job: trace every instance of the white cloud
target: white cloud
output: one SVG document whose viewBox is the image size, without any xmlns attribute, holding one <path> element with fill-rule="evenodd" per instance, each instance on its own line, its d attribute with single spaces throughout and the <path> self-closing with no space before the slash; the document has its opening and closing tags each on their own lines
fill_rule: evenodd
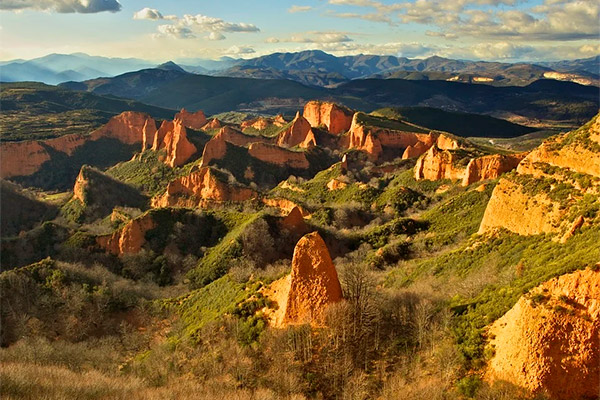
<svg viewBox="0 0 600 400">
<path fill-rule="evenodd" d="M 209 40 L 214 41 L 218 41 L 226 39 L 226 38 L 222 33 L 218 32 L 211 32 L 206 38 Z"/>
<path fill-rule="evenodd" d="M 238 55 L 251 54 L 255 53 L 255 51 L 252 47 L 238 46 L 232 46 L 224 52 L 225 54 L 232 55 Z"/>
<path fill-rule="evenodd" d="M 169 25 L 159 25 L 157 29 L 158 29 L 158 33 L 153 36 L 158 37 L 156 38 L 163 37 L 168 37 L 180 39 L 190 39 L 196 37 L 192 30 L 188 28 L 183 26 Z"/>
<path fill-rule="evenodd" d="M 116 0 L 2 0 L 0 3 L 0 10 L 12 10 L 16 11 L 26 9 L 31 9 L 45 11 L 51 11 L 59 13 L 96 13 L 105 11 L 116 12 L 121 10 L 121 4 Z"/>
<path fill-rule="evenodd" d="M 188 26 L 192 26 L 201 31 L 228 32 L 260 32 L 259 28 L 252 24 L 244 23 L 235 23 L 227 22 L 219 18 L 211 17 L 200 14 L 195 15 L 185 15 L 179 22 Z"/>
<path fill-rule="evenodd" d="M 313 9 L 312 8 L 311 6 L 304 6 L 292 5 L 288 10 L 289 13 L 294 13 L 307 12 Z"/>
<path fill-rule="evenodd" d="M 284 41 L 290 42 L 303 43 L 337 43 L 350 42 L 354 40 L 342 33 L 332 32 L 309 32 L 310 36 L 302 35 L 294 35 L 290 38 Z"/>
<path fill-rule="evenodd" d="M 136 20 L 158 20 L 163 19 L 163 15 L 156 9 L 154 9 L 146 7 L 138 11 L 133 14 L 133 19 Z"/>
<path fill-rule="evenodd" d="M 265 43 L 278 43 L 281 41 L 277 38 L 273 37 L 270 37 L 265 40 Z"/>
<path fill-rule="evenodd" d="M 158 32 L 154 37 L 164 37 L 181 38 L 186 39 L 195 37 L 202 33 L 208 33 L 204 38 L 213 41 L 218 41 L 226 39 L 224 32 L 235 32 L 250 33 L 259 32 L 260 30 L 257 26 L 247 23 L 235 23 L 224 21 L 223 19 L 206 16 L 201 14 L 193 15 L 185 15 L 180 18 L 174 15 L 163 16 L 158 10 L 149 8 L 145 8 L 135 13 L 133 19 L 140 20 L 168 20 L 173 21 L 171 25 L 161 25 L 157 28 Z"/>
</svg>

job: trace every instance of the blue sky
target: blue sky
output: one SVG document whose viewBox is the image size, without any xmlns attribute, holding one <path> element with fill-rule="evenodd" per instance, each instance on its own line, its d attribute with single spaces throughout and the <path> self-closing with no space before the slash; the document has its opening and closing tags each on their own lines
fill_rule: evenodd
<svg viewBox="0 0 600 400">
<path fill-rule="evenodd" d="M 550 60 L 589 57 L 600 53 L 599 23 L 600 9 L 598 0 L 409 0 L 400 2 L 381 0 L 314 0 L 310 1 L 254 0 L 195 1 L 191 0 L 0 0 L 0 59 L 31 58 L 51 53 L 85 52 L 89 54 L 116 57 L 136 57 L 155 61 L 178 60 L 194 58 L 253 57 L 278 51 L 323 50 L 336 55 L 359 54 L 384 54 L 420 58 L 436 55 L 454 58 L 511 61 L 528 60 Z"/>
</svg>

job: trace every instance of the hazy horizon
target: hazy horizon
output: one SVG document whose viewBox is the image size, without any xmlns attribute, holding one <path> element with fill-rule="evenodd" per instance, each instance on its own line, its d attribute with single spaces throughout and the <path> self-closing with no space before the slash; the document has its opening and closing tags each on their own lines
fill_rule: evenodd
<svg viewBox="0 0 600 400">
<path fill-rule="evenodd" d="M 107 57 L 136 58 L 158 62 L 188 58 L 217 59 L 221 57 L 248 58 L 279 52 L 295 52 L 307 50 L 321 50 L 337 56 L 362 54 L 389 55 L 412 58 L 426 58 L 434 55 L 455 59 L 510 62 L 537 62 L 585 58 L 600 54 L 598 23 L 600 8 L 599 3 L 589 0 L 566 1 L 562 0 L 464 0 L 453 2 L 434 0 L 418 0 L 403 2 L 360 0 L 262 1 L 259 8 L 242 1 L 204 2 L 182 1 L 167 3 L 155 0 L 45 0 L 41 2 L 8 0 L 0 3 L 2 46 L 0 60 L 37 58 L 51 53 L 68 54 L 80 52 Z"/>
</svg>

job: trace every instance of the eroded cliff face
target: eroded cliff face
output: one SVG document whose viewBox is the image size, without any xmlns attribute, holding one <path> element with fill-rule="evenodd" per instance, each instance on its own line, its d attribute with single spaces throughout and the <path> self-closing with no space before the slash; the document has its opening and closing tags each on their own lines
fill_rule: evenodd
<svg viewBox="0 0 600 400">
<path fill-rule="evenodd" d="M 372 161 L 379 160 L 385 148 L 403 150 L 402 158 L 405 159 L 417 157 L 423 154 L 435 144 L 441 149 L 457 149 L 461 147 L 458 141 L 446 135 L 433 132 L 427 133 L 420 133 L 390 130 L 371 126 L 367 126 L 361 121 L 360 117 L 361 113 L 356 113 L 353 117 L 348 140 L 348 148 L 352 149 L 357 149 L 365 152 Z"/>
<path fill-rule="evenodd" d="M 505 155 L 496 154 L 475 158 L 470 160 L 466 168 L 462 182 L 463 187 L 479 181 L 498 178 L 502 174 L 511 171 L 516 168 L 525 156 L 525 154 Z"/>
<path fill-rule="evenodd" d="M 298 146 L 306 148 L 316 145 L 316 140 L 311 128 L 310 123 L 298 112 L 289 127 L 278 135 L 276 142 L 277 146 L 290 147 Z"/>
<path fill-rule="evenodd" d="M 490 380 L 503 380 L 537 393 L 547 393 L 551 399 L 562 400 L 597 398 L 600 388 L 600 272 L 587 269 L 555 278 L 541 285 L 522 297 L 514 307 L 490 327 L 489 336 L 496 353 L 489 363 L 486 377 Z"/>
<path fill-rule="evenodd" d="M 287 214 L 291 212 L 294 208 L 298 208 L 304 218 L 310 218 L 310 212 L 301 206 L 290 200 L 283 198 L 262 198 L 262 202 L 267 206 L 279 209 L 282 214 Z"/>
<path fill-rule="evenodd" d="M 171 167 L 181 166 L 193 156 L 197 152 L 197 148 L 187 139 L 187 131 L 181 120 L 175 118 L 173 125 L 173 130 L 167 133 L 164 139 L 164 146 L 167 155 L 165 161 L 165 163 Z"/>
<path fill-rule="evenodd" d="M 247 135 L 228 126 L 224 126 L 205 146 L 203 152 L 201 165 L 202 167 L 210 165 L 211 161 L 222 159 L 226 156 L 227 148 L 226 142 L 239 146 L 245 147 L 254 143 L 269 143 L 270 139 L 260 136 Z M 259 152 L 260 146 L 255 151 Z M 277 155 L 274 156 L 274 160 L 277 156 Z"/>
<path fill-rule="evenodd" d="M 196 130 L 201 129 L 207 122 L 206 116 L 202 110 L 200 110 L 194 113 L 191 113 L 183 109 L 175 115 L 174 119 L 180 120 L 183 126 Z"/>
<path fill-rule="evenodd" d="M 223 127 L 223 126 L 222 122 L 218 119 L 216 118 L 214 118 L 210 120 L 202 127 L 206 130 L 208 130 L 219 129 Z"/>
<path fill-rule="evenodd" d="M 30 175 L 38 171 L 43 163 L 51 159 L 51 151 L 57 151 L 70 156 L 78 148 L 89 141 L 94 141 L 104 138 L 116 139 L 125 144 L 141 143 L 145 137 L 153 136 L 156 129 L 156 122 L 147 114 L 135 112 L 125 112 L 112 118 L 107 124 L 88 135 L 75 134 L 67 135 L 56 138 L 40 141 L 28 141 L 3 143 L 0 147 L 0 177 L 5 178 L 16 176 Z"/>
<path fill-rule="evenodd" d="M 464 167 L 459 166 L 458 163 L 459 158 L 456 154 L 447 150 L 441 150 L 436 146 L 432 146 L 429 150 L 418 159 L 414 169 L 416 180 L 423 180 L 421 179 L 434 180 L 446 179 L 455 180 L 462 180 L 465 171 Z"/>
<path fill-rule="evenodd" d="M 305 169 L 309 168 L 309 163 L 304 152 L 293 151 L 270 144 L 257 142 L 249 145 L 248 151 L 251 156 L 262 161 L 280 166 L 298 169 Z"/>
<path fill-rule="evenodd" d="M 266 290 L 265 295 L 278 304 L 278 309 L 270 315 L 271 324 L 280 327 L 292 324 L 310 323 L 314 325 L 320 325 L 324 323 L 325 312 L 328 306 L 343 299 L 341 288 L 336 271 L 327 248 L 323 240 L 317 232 L 313 232 L 302 237 L 295 247 L 292 263 L 292 270 L 291 274 L 275 282 Z"/>
<path fill-rule="evenodd" d="M 313 127 L 325 126 L 330 133 L 337 134 L 343 133 L 349 130 L 353 119 L 353 112 L 346 108 L 330 102 L 310 101 L 304 105 L 303 116 L 310 124 Z"/>
<path fill-rule="evenodd" d="M 205 207 L 212 204 L 226 202 L 242 202 L 257 197 L 258 193 L 249 188 L 230 184 L 226 181 L 226 177 L 222 177 L 219 172 L 209 167 L 203 167 L 169 183 L 165 193 L 152 199 L 152 206 L 155 207 Z"/>
<path fill-rule="evenodd" d="M 523 192 L 520 185 L 507 179 L 500 179 L 494 190 L 486 208 L 478 233 L 483 233 L 498 228 L 504 228 L 521 235 L 531 235 L 541 233 L 549 233 L 559 231 L 564 211 L 546 195 L 542 194 L 532 196 Z"/>
<path fill-rule="evenodd" d="M 581 129 L 551 138 L 530 153 L 518 164 L 515 174 L 499 181 L 492 194 L 479 229 L 480 234 L 499 228 L 504 228 L 519 234 L 526 235 L 545 233 L 560 233 L 564 242 L 569 239 L 586 221 L 579 218 L 578 209 L 585 209 L 585 198 L 597 199 L 600 194 L 600 140 L 598 115 Z"/>
<path fill-rule="evenodd" d="M 138 218 L 131 220 L 121 229 L 116 231 L 110 235 L 101 236 L 97 237 L 97 244 L 108 252 L 115 255 L 131 254 L 138 253 L 146 242 L 145 237 L 145 233 L 157 226 L 150 214 L 146 213 Z"/>
</svg>

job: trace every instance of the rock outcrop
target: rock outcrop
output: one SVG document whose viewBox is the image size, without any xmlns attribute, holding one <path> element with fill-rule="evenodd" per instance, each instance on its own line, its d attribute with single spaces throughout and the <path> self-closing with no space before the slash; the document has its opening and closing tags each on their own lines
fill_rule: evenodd
<svg viewBox="0 0 600 400">
<path fill-rule="evenodd" d="M 520 162 L 525 156 L 525 154 L 506 155 L 494 154 L 471 159 L 467 165 L 462 182 L 463 187 L 479 181 L 498 178 L 501 174 L 511 171 L 517 167 Z"/>
<path fill-rule="evenodd" d="M 291 212 L 294 208 L 298 208 L 304 218 L 310 218 L 310 212 L 301 206 L 290 200 L 283 198 L 262 198 L 262 202 L 268 207 L 272 207 L 280 210 L 281 213 L 285 215 Z"/>
<path fill-rule="evenodd" d="M 305 169 L 309 168 L 309 163 L 304 152 L 293 151 L 270 144 L 265 143 L 255 142 L 248 147 L 248 151 L 249 155 L 264 162 L 278 165 L 279 166 L 297 169 Z"/>
<path fill-rule="evenodd" d="M 520 299 L 514 307 L 492 325 L 488 334 L 495 349 L 495 354 L 489 363 L 487 374 L 489 380 L 503 380 L 536 393 L 548 394 L 551 400 L 596 399 L 600 391 L 600 272 L 587 269 L 558 277 L 539 286 Z"/>
<path fill-rule="evenodd" d="M 313 132 L 312 131 L 310 123 L 298 112 L 288 128 L 279 134 L 276 140 L 277 145 L 285 147 L 293 147 L 298 146 L 304 148 L 312 147 L 316 145 L 316 140 Z"/>
<path fill-rule="evenodd" d="M 116 231 L 110 235 L 100 236 L 96 239 L 99 246 L 108 252 L 115 255 L 131 254 L 138 253 L 146 242 L 145 235 L 149 230 L 154 229 L 157 225 L 148 212 L 138 218 L 131 220 L 121 229 Z"/>
<path fill-rule="evenodd" d="M 154 136 L 153 140 L 152 151 L 158 151 L 165 148 L 166 155 L 163 162 L 173 168 L 185 164 L 197 151 L 195 145 L 191 143 L 187 137 L 187 131 L 182 120 L 177 118 L 172 121 L 164 121 Z"/>
<path fill-rule="evenodd" d="M 191 172 L 189 175 L 178 178 L 168 184 L 166 192 L 164 194 L 152 199 L 152 207 L 172 207 L 172 206 L 193 208 L 194 207 L 205 207 L 216 203 L 231 202 L 241 202 L 257 197 L 257 192 L 249 188 L 234 184 L 228 183 L 227 176 L 221 172 L 209 167 L 204 167 Z"/>
<path fill-rule="evenodd" d="M 251 128 L 261 131 L 273 126 L 281 127 L 286 125 L 287 123 L 281 114 L 273 118 L 269 118 L 260 116 L 256 118 L 244 121 L 240 125 L 240 129 L 245 130 Z"/>
<path fill-rule="evenodd" d="M 424 179 L 431 180 L 439 180 L 443 179 L 458 180 L 462 180 L 465 171 L 464 167 L 457 166 L 459 158 L 456 153 L 446 150 L 441 150 L 436 146 L 432 146 L 429 150 L 418 159 L 414 169 L 416 181 Z"/>
<path fill-rule="evenodd" d="M 181 120 L 175 118 L 173 125 L 173 130 L 167 133 L 163 141 L 167 156 L 166 155 L 165 163 L 171 167 L 180 166 L 184 164 L 197 152 L 197 148 L 187 139 L 187 131 Z"/>
<path fill-rule="evenodd" d="M 52 151 L 56 151 L 70 156 L 81 146 L 90 141 L 95 141 L 106 138 L 115 139 L 125 144 L 132 144 L 141 143 L 145 137 L 153 137 L 156 130 L 156 123 L 149 115 L 137 112 L 124 112 L 112 118 L 107 124 L 94 131 L 90 135 L 74 134 L 66 135 L 56 138 L 40 141 L 28 141 L 3 143 L 0 147 L 0 177 L 5 178 L 15 176 L 30 175 L 38 171 L 43 163 L 50 160 Z"/>
<path fill-rule="evenodd" d="M 227 142 L 235 145 L 244 147 L 256 143 L 262 143 L 266 144 L 270 142 L 269 139 L 261 136 L 247 135 L 229 126 L 224 126 L 205 146 L 203 152 L 201 165 L 202 167 L 210 165 L 211 161 L 222 159 L 225 157 L 227 150 Z M 255 152 L 261 153 L 264 158 L 269 158 L 269 154 L 265 155 L 260 152 L 263 147 L 259 146 L 255 148 Z M 273 155 L 274 160 L 283 155 L 278 153 Z M 276 150 L 286 151 L 287 150 L 277 148 Z"/>
<path fill-rule="evenodd" d="M 393 149 L 403 150 L 402 158 L 406 159 L 420 156 L 435 144 L 440 149 L 457 149 L 461 147 L 458 141 L 446 135 L 433 132 L 427 133 L 423 133 L 403 131 L 399 131 L 366 125 L 362 120 L 362 113 L 355 113 L 353 118 L 348 141 L 348 148 L 361 150 L 365 152 L 371 160 L 375 161 L 379 159 L 386 148 Z"/>
<path fill-rule="evenodd" d="M 288 215 L 284 217 L 281 221 L 281 226 L 289 231 L 300 234 L 303 234 L 307 232 L 309 228 L 305 221 L 302 213 L 300 209 L 296 206 L 290 211 Z"/>
<path fill-rule="evenodd" d="M 579 129 L 547 140 L 527 155 L 517 166 L 516 173 L 501 180 L 494 190 L 484 214 L 479 231 L 483 233 L 498 228 L 504 228 L 519 234 L 528 235 L 543 233 L 562 233 L 563 241 L 572 236 L 567 233 L 573 229 L 573 235 L 579 228 L 572 229 L 580 215 L 570 211 L 579 209 L 578 203 L 586 208 L 586 197 L 597 200 L 600 195 L 600 118 L 596 116 L 593 120 Z"/>
<path fill-rule="evenodd" d="M 295 247 L 292 263 L 292 270 L 291 274 L 273 283 L 264 295 L 278 303 L 279 308 L 270 316 L 272 325 L 280 327 L 291 324 L 309 323 L 315 325 L 320 325 L 324 323 L 325 311 L 330 304 L 338 302 L 343 299 L 341 288 L 336 271 L 325 243 L 317 232 L 313 232 L 302 237 Z"/>
<path fill-rule="evenodd" d="M 463 186 L 467 186 L 473 183 L 489 179 L 495 179 L 504 173 L 511 171 L 516 168 L 519 163 L 526 154 L 505 155 L 497 154 L 473 157 L 466 154 L 457 152 L 450 149 L 441 150 L 436 144 L 431 147 L 422 155 L 418 159 L 414 169 L 416 180 L 437 180 L 442 179 L 459 180 Z"/>
<path fill-rule="evenodd" d="M 500 179 L 493 191 L 487 206 L 480 226 L 479 233 L 483 233 L 496 228 L 503 228 L 521 235 L 531 235 L 535 234 L 557 232 L 560 228 L 563 212 L 549 197 L 541 193 L 535 197 L 523 192 L 520 185 L 507 179 Z"/>
<path fill-rule="evenodd" d="M 329 132 L 337 135 L 349 131 L 352 121 L 354 112 L 346 108 L 330 102 L 310 101 L 304 105 L 303 116 L 310 124 L 313 127 L 325 126 Z"/>
<path fill-rule="evenodd" d="M 205 130 L 210 130 L 219 129 L 223 127 L 223 125 L 222 123 L 219 119 L 215 118 L 214 118 L 210 120 L 203 126 L 204 131 Z"/>
<path fill-rule="evenodd" d="M 207 123 L 207 119 L 202 109 L 194 113 L 191 113 L 183 109 L 175 115 L 174 119 L 180 120 L 183 126 L 196 130 L 201 129 Z"/>
</svg>

